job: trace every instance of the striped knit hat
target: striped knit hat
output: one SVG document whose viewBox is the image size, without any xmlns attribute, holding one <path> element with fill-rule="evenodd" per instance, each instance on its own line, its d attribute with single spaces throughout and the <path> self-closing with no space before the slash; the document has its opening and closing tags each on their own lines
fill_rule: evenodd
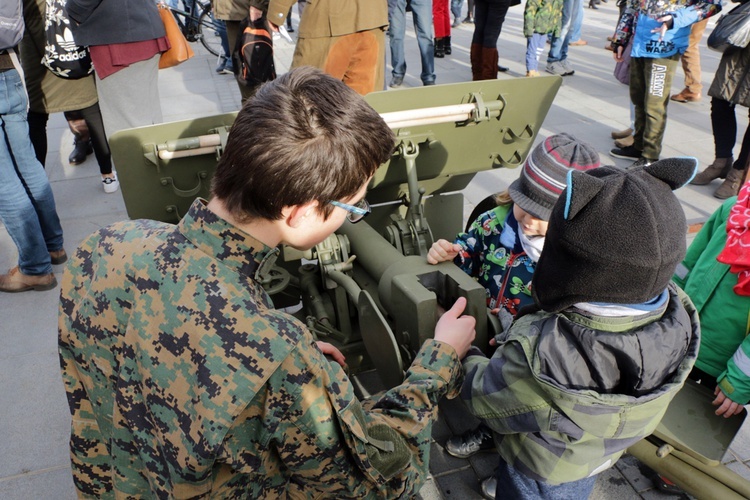
<svg viewBox="0 0 750 500">
<path fill-rule="evenodd" d="M 509 194 L 514 203 L 537 219 L 548 221 L 551 214 L 552 208 L 565 187 L 568 170 L 572 169 L 586 171 L 600 166 L 599 155 L 593 147 L 567 134 L 552 135 L 535 147 L 527 159 L 522 169 L 520 177 L 509 186 Z"/>
</svg>

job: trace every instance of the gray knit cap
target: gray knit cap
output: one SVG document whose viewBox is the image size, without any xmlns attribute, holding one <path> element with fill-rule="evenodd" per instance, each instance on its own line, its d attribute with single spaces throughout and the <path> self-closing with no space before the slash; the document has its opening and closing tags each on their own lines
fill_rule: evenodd
<svg viewBox="0 0 750 500">
<path fill-rule="evenodd" d="M 528 157 L 522 168 L 520 177 L 509 186 L 509 194 L 514 203 L 533 216 L 544 221 L 549 220 L 552 208 L 565 187 L 568 171 L 572 169 L 586 171 L 600 166 L 599 154 L 592 146 L 568 134 L 565 133 L 551 136 L 535 147 Z"/>
</svg>

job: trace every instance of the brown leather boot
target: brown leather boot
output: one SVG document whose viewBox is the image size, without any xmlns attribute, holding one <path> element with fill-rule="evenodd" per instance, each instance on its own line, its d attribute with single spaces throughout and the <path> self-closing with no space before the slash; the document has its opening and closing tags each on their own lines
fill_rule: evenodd
<svg viewBox="0 0 750 500">
<path fill-rule="evenodd" d="M 496 79 L 498 71 L 498 60 L 499 58 L 497 48 L 490 48 L 482 47 L 482 75 L 481 79 L 488 80 Z"/>
<path fill-rule="evenodd" d="M 57 282 L 55 276 L 51 273 L 39 276 L 27 275 L 21 272 L 19 267 L 17 266 L 8 271 L 8 274 L 0 275 L 0 292 L 7 292 L 12 293 L 32 290 L 39 291 L 51 290 L 57 286 Z"/>
<path fill-rule="evenodd" d="M 614 142 L 615 146 L 619 148 L 625 148 L 631 146 L 633 146 L 634 142 L 634 137 L 631 135 L 628 136 L 620 139 L 616 139 Z"/>
<path fill-rule="evenodd" d="M 64 249 L 60 249 L 58 250 L 49 252 L 51 260 L 52 265 L 61 265 L 67 261 L 68 257 Z"/>
<path fill-rule="evenodd" d="M 622 139 L 626 137 L 631 136 L 633 135 L 634 131 L 632 128 L 622 130 L 618 131 L 612 131 L 610 136 L 614 139 Z"/>
<path fill-rule="evenodd" d="M 734 161 L 732 157 L 728 158 L 716 158 L 712 164 L 694 177 L 690 184 L 697 185 L 705 185 L 718 178 L 725 179 L 732 168 Z"/>
<path fill-rule="evenodd" d="M 472 80 L 477 81 L 482 79 L 482 48 L 483 48 L 481 44 L 471 44 L 470 51 L 470 58 L 472 74 Z"/>
<path fill-rule="evenodd" d="M 724 181 L 714 193 L 714 197 L 720 199 L 725 199 L 737 195 L 742 184 L 743 172 L 742 170 L 735 169 L 731 169 L 727 175 Z"/>
</svg>

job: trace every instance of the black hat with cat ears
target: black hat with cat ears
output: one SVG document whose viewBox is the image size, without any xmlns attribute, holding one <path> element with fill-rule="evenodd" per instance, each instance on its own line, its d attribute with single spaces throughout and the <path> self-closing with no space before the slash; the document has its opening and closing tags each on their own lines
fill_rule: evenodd
<svg viewBox="0 0 750 500">
<path fill-rule="evenodd" d="M 570 170 L 567 177 L 567 186 L 553 208 L 543 250 L 533 277 L 532 290 L 536 303 L 545 311 L 558 312 L 578 302 L 637 304 L 648 301 L 664 291 L 676 268 L 685 256 L 687 226 L 682 206 L 672 191 L 687 184 L 695 175 L 698 163 L 696 158 L 666 158 L 648 166 L 627 170 L 605 166 L 585 172 Z"/>
</svg>

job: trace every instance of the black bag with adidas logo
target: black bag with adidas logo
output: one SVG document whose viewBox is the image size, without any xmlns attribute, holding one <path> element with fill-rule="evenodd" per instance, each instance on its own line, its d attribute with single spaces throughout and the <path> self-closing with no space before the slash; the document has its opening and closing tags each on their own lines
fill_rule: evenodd
<svg viewBox="0 0 750 500">
<path fill-rule="evenodd" d="M 93 72 L 93 68 L 88 47 L 77 45 L 70 29 L 70 22 L 64 9 L 66 0 L 46 0 L 45 45 L 45 53 L 42 60 L 42 64 L 58 77 L 69 79 L 78 79 L 88 76 Z"/>
</svg>

